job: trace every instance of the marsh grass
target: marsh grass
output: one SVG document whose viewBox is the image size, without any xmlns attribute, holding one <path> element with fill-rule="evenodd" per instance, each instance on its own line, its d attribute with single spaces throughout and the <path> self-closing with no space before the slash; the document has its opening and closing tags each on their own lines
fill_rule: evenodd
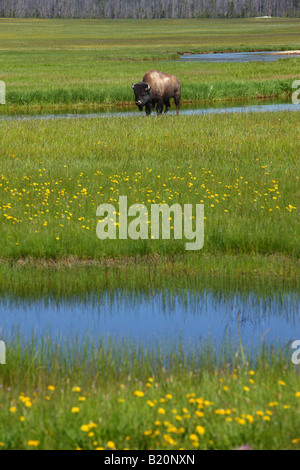
<svg viewBox="0 0 300 470">
<path fill-rule="evenodd" d="M 1 405 L 0 444 L 3 449 L 124 449 L 232 449 L 244 444 L 259 449 L 299 449 L 299 375 L 290 362 L 289 351 L 260 349 L 243 367 L 234 345 L 224 345 L 222 356 L 216 360 L 213 344 L 207 344 L 200 350 L 195 349 L 188 357 L 179 344 L 167 354 L 130 346 L 129 344 L 116 346 L 112 342 L 78 346 L 74 343 L 66 347 L 61 343 L 55 344 L 45 337 L 38 346 L 33 339 L 26 344 L 17 338 L 8 345 L 7 364 L 0 367 L 0 401 Z"/>
<path fill-rule="evenodd" d="M 300 74 L 299 59 L 287 59 L 276 66 L 263 67 L 258 63 L 253 66 L 239 64 L 234 67 L 230 64 L 204 64 L 191 66 L 183 64 L 169 64 L 165 65 L 155 62 L 151 63 L 151 68 L 164 70 L 179 76 L 182 82 L 182 102 L 205 102 L 227 100 L 244 100 L 256 98 L 275 97 L 288 98 L 293 94 L 292 84 Z M 108 76 L 100 77 L 101 71 L 95 82 L 87 86 L 85 77 L 77 81 L 82 83 L 78 85 L 69 84 L 66 77 L 63 89 L 61 80 L 59 87 L 53 89 L 53 85 L 40 81 L 36 84 L 28 84 L 25 89 L 19 90 L 9 87 L 7 93 L 7 104 L 10 110 L 13 105 L 21 108 L 25 106 L 30 107 L 74 105 L 79 106 L 94 106 L 99 107 L 114 105 L 134 104 L 134 98 L 130 84 L 140 80 L 149 67 L 135 66 L 135 70 L 131 70 L 131 75 L 127 72 L 125 79 L 117 80 L 119 69 L 110 63 L 104 63 L 102 69 Z M 271 78 L 279 73 L 279 79 Z M 109 73 L 116 78 L 109 79 Z M 262 77 L 257 82 L 257 76 Z"/>
<path fill-rule="evenodd" d="M 297 261 L 277 256 L 234 256 L 214 255 L 200 257 L 196 255 L 187 259 L 183 256 L 154 260 L 148 257 L 142 258 L 137 257 L 133 260 L 113 260 L 112 264 L 83 262 L 77 259 L 69 259 L 59 262 L 36 260 L 19 260 L 15 262 L 2 262 L 0 266 L 0 295 L 14 298 L 27 299 L 54 298 L 59 301 L 69 299 L 83 299 L 87 296 L 96 296 L 109 295 L 114 296 L 116 289 L 120 289 L 129 295 L 150 295 L 154 293 L 177 292 L 188 290 L 198 294 L 206 290 L 211 290 L 215 295 L 226 292 L 228 295 L 253 292 L 262 298 L 268 296 L 288 292 L 298 292 L 299 267 Z"/>
</svg>

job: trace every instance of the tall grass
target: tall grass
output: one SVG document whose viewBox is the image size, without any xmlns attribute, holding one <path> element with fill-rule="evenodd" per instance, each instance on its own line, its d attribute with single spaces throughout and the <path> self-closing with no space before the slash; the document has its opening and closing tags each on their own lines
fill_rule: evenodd
<svg viewBox="0 0 300 470">
<path fill-rule="evenodd" d="M 174 73 L 180 74 L 182 82 L 187 77 L 182 86 L 182 101 L 196 101 L 245 100 L 253 98 L 274 97 L 288 98 L 293 94 L 292 83 L 296 79 L 299 60 L 288 59 L 289 63 L 285 65 L 286 74 L 290 73 L 289 67 L 294 74 L 294 78 L 270 79 L 266 78 L 259 81 L 246 79 L 248 69 L 244 67 L 244 76 L 242 80 L 228 79 L 228 73 L 234 72 L 226 64 L 218 68 L 213 65 L 204 68 L 212 75 L 209 79 L 199 69 L 199 75 L 196 82 L 192 82 L 189 76 L 189 67 L 185 65 L 185 69 Z M 13 104 L 19 107 L 30 106 L 55 106 L 59 105 L 94 106 L 104 106 L 122 104 L 134 104 L 134 97 L 129 83 L 142 80 L 143 70 L 136 72 L 135 77 L 128 77 L 124 85 L 108 85 L 102 86 L 100 82 L 90 86 L 85 85 L 83 78 L 81 86 L 72 86 L 64 88 L 50 89 L 40 83 L 38 86 L 41 90 L 31 89 L 19 91 L 7 90 L 7 111 Z M 215 78 L 221 73 L 227 76 L 226 80 Z M 165 69 L 171 70 L 179 67 L 168 65 Z M 153 64 L 153 68 L 163 68 L 158 64 Z M 193 69 L 193 73 L 198 72 Z"/>
<path fill-rule="evenodd" d="M 179 295 L 187 290 L 199 294 L 204 291 L 212 291 L 215 296 L 222 294 L 233 295 L 237 292 L 246 294 L 250 292 L 262 298 L 289 292 L 298 292 L 299 269 L 297 260 L 285 259 L 278 256 L 218 256 L 214 255 L 200 257 L 196 255 L 192 257 L 182 257 L 153 261 L 153 259 L 136 257 L 135 262 L 130 264 L 127 259 L 121 260 L 113 265 L 95 262 L 90 267 L 88 263 L 73 259 L 68 259 L 63 262 L 36 262 L 32 260 L 24 260 L 24 266 L 21 259 L 15 262 L 0 262 L 0 295 L 12 298 L 29 299 L 54 298 L 60 301 L 64 299 L 81 300 L 89 296 L 115 295 L 116 289 L 121 289 L 126 294 L 131 296 L 143 294 L 152 296 L 153 292 L 165 294 L 175 292 Z"/>
<path fill-rule="evenodd" d="M 83 340 L 58 338 L 54 339 L 44 335 L 37 337 L 33 332 L 31 340 L 21 338 L 18 333 L 12 333 L 6 344 L 6 367 L 1 367 L 0 384 L 4 387 L 17 385 L 25 388 L 29 386 L 44 386 L 50 380 L 54 382 L 62 377 L 66 380 L 70 376 L 74 382 L 86 380 L 91 383 L 97 377 L 98 382 L 102 384 L 125 380 L 129 378 L 133 380 L 146 380 L 148 376 L 154 375 L 161 381 L 165 375 L 171 375 L 179 379 L 182 373 L 194 374 L 200 378 L 205 374 L 209 372 L 248 368 L 271 368 L 275 371 L 281 370 L 289 365 L 292 351 L 290 344 L 280 348 L 275 345 L 271 346 L 265 344 L 254 349 L 246 348 L 243 356 L 240 344 L 227 339 L 221 344 L 217 345 L 208 339 L 196 341 L 187 348 L 179 340 L 176 344 L 170 339 L 169 343 L 161 340 L 147 344 L 140 343 L 127 339 L 105 338 L 94 340 L 87 337 Z"/>
<path fill-rule="evenodd" d="M 151 351 L 136 350 L 127 345 L 116 350 L 114 345 L 98 345 L 90 350 L 86 348 L 79 350 L 75 343 L 67 350 L 58 344 L 54 345 L 46 339 L 37 349 L 34 341 L 25 345 L 17 341 L 8 345 L 7 366 L 0 366 L 0 400 L 1 404 L 0 445 L 3 449 L 128 449 L 232 449 L 245 444 L 254 449 L 299 449 L 299 410 L 300 384 L 297 369 L 291 364 L 289 356 L 276 351 L 259 350 L 256 362 L 251 360 L 244 367 L 231 349 L 224 347 L 224 353 L 217 364 L 213 349 L 208 345 L 201 352 L 195 351 L 195 357 L 186 359 L 179 346 L 177 352 L 170 351 L 168 364 L 158 355 L 154 358 Z"/>
</svg>

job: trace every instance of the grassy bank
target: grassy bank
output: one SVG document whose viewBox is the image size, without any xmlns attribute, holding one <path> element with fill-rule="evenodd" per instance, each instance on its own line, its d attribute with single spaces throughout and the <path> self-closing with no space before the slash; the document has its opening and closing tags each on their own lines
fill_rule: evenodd
<svg viewBox="0 0 300 470">
<path fill-rule="evenodd" d="M 179 347 L 177 352 L 170 352 L 170 357 L 157 357 L 155 368 L 152 353 L 141 350 L 138 354 L 128 346 L 118 351 L 111 344 L 104 348 L 99 343 L 88 355 L 74 346 L 66 352 L 45 340 L 43 346 L 10 344 L 8 349 L 6 366 L 0 366 L 0 402 L 1 406 L 0 445 L 2 449 L 169 449 L 231 449 L 245 445 L 253 449 L 299 449 L 300 442 L 299 427 L 300 418 L 299 411 L 300 389 L 299 375 L 287 356 L 278 351 L 270 355 L 268 351 L 260 351 L 257 362 L 241 365 L 239 356 L 224 352 L 218 366 L 212 350 L 208 347 L 189 361 Z M 167 370 L 164 363 L 170 360 Z"/>
<path fill-rule="evenodd" d="M 2 259 L 10 260 L 30 257 L 60 259 L 74 256 L 82 260 L 152 255 L 167 256 L 184 256 L 186 265 L 196 266 L 203 256 L 244 255 L 268 256 L 278 254 L 289 259 L 288 264 L 293 267 L 299 255 L 299 233 L 297 196 L 299 189 L 299 161 L 297 157 L 298 133 L 298 113 L 198 116 L 138 118 L 100 119 L 74 121 L 6 122 L 0 125 L 0 143 L 1 180 L 0 185 L 0 218 L 1 230 L 0 251 Z M 185 240 L 174 240 L 171 229 L 171 240 L 151 240 L 149 231 L 149 240 L 99 240 L 96 235 L 97 222 L 96 209 L 101 203 L 111 203 L 118 211 L 119 195 L 128 197 L 128 207 L 134 203 L 143 203 L 149 210 L 152 203 L 204 204 L 205 216 L 205 241 L 203 249 L 195 253 L 185 252 Z"/>
<path fill-rule="evenodd" d="M 174 292 L 178 293 L 187 291 L 198 293 L 211 290 L 215 295 L 226 292 L 228 295 L 251 292 L 258 295 L 262 298 L 286 292 L 298 292 L 299 268 L 299 262 L 290 258 L 285 258 L 279 255 L 275 256 L 245 255 L 228 256 L 220 255 L 207 255 L 200 257 L 196 255 L 188 258 L 184 256 L 170 257 L 151 256 L 98 261 L 71 258 L 58 261 L 41 259 L 2 260 L 0 267 L 0 295 L 25 299 L 55 298 L 59 301 L 63 299 L 81 299 L 87 296 L 100 296 L 106 294 L 114 295 L 116 288 L 130 295 L 138 295 L 143 293 L 151 295 L 155 292 L 169 293 Z"/>
<path fill-rule="evenodd" d="M 271 63 L 205 63 L 183 63 L 178 61 L 179 53 L 244 50 L 283 50 L 299 48 L 299 19 L 245 20 L 138 20 L 119 21 L 75 20 L 38 20 L 0 19 L 1 34 L 0 80 L 6 81 L 8 106 L 26 106 L 103 105 L 133 102 L 131 83 L 140 81 L 147 70 L 157 69 L 177 75 L 182 83 L 182 96 L 184 100 L 210 100 L 252 98 L 275 96 L 290 96 L 292 91 L 291 84 L 300 74 L 300 61 L 292 58 Z"/>
</svg>

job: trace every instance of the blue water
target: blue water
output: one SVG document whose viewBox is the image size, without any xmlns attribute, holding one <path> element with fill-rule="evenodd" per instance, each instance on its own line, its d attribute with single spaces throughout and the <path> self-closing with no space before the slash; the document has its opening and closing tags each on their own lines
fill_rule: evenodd
<svg viewBox="0 0 300 470">
<path fill-rule="evenodd" d="M 196 295 L 186 291 L 184 297 L 178 293 L 165 297 L 160 293 L 155 293 L 151 296 L 139 295 L 130 297 L 120 292 L 113 297 L 104 296 L 100 299 L 93 299 L 59 302 L 49 299 L 38 301 L 19 301 L 2 298 L 0 302 L 0 339 L 9 341 L 18 331 L 22 340 L 30 339 L 34 333 L 38 339 L 46 335 L 54 339 L 59 338 L 68 341 L 88 339 L 94 341 L 104 338 L 127 339 L 139 343 L 151 344 L 166 341 L 175 343 L 180 340 L 187 346 L 211 340 L 219 344 L 230 337 L 236 343 L 238 339 L 238 319 L 240 315 L 241 334 L 244 346 L 259 345 L 263 343 L 284 346 L 291 340 L 300 339 L 300 294 L 287 294 L 280 298 L 273 296 L 263 300 L 254 294 L 244 295 L 237 294 L 229 298 L 209 292 Z"/>
<path fill-rule="evenodd" d="M 271 62 L 276 61 L 280 59 L 293 58 L 300 58 L 300 54 L 275 54 L 274 51 L 267 51 L 263 52 L 243 52 L 221 53 L 190 54 L 185 54 L 181 56 L 181 61 L 198 62 L 247 62 L 258 61 Z"/>
<path fill-rule="evenodd" d="M 300 105 L 296 105 L 289 102 L 282 102 L 278 100 L 270 103 L 266 102 L 253 103 L 244 103 L 237 106 L 230 103 L 217 103 L 208 105 L 203 103 L 196 105 L 182 105 L 180 109 L 180 115 L 195 115 L 233 113 L 249 113 L 266 112 L 289 111 L 300 111 Z M 112 108 L 100 109 L 96 112 L 79 111 L 75 111 L 64 113 L 60 111 L 49 113 L 49 111 L 38 114 L 0 114 L 0 121 L 6 121 L 17 120 L 19 121 L 36 120 L 71 119 L 92 118 L 130 117 L 140 117 L 145 116 L 145 112 L 139 112 L 136 107 L 132 108 L 120 109 Z M 175 115 L 176 113 L 174 106 L 168 113 L 168 115 Z M 152 116 L 156 116 L 156 112 L 152 112 Z"/>
</svg>

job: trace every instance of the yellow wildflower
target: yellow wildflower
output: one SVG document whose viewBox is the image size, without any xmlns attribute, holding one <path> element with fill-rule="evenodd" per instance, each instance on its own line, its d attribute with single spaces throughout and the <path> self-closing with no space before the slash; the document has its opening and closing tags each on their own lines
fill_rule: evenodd
<svg viewBox="0 0 300 470">
<path fill-rule="evenodd" d="M 30 440 L 27 442 L 28 446 L 38 447 L 36 446 L 38 446 L 40 442 L 37 440 Z"/>
<path fill-rule="evenodd" d="M 108 441 L 107 443 L 107 447 L 110 449 L 114 449 L 115 447 L 115 445 L 113 441 Z"/>
<path fill-rule="evenodd" d="M 205 428 L 202 426 L 198 425 L 197 427 L 196 425 L 196 430 L 198 434 L 203 435 L 205 434 Z"/>
</svg>

